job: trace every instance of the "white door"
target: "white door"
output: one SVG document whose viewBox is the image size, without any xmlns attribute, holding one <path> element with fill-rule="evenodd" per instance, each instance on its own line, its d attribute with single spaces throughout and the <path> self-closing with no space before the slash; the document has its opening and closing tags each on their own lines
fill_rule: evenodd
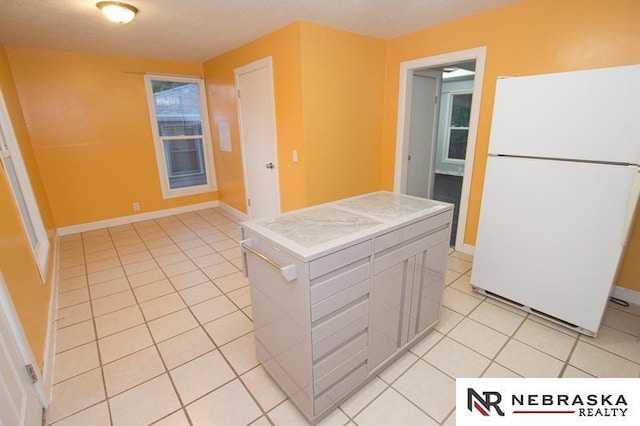
<svg viewBox="0 0 640 426">
<path fill-rule="evenodd" d="M 409 146 L 407 158 L 407 183 L 406 194 L 427 198 L 433 198 L 435 153 L 437 133 L 438 100 L 441 84 L 441 73 L 437 71 L 421 71 L 413 76 L 412 89 Z"/>
<path fill-rule="evenodd" d="M 2 275 L 0 274 L 0 321 L 0 425 L 5 426 L 40 426 L 42 422 L 42 406 L 35 389 L 25 368 L 25 363 L 21 354 L 15 334 L 16 317 L 12 306 L 9 301 Z"/>
<path fill-rule="evenodd" d="M 272 63 L 271 56 L 236 69 L 234 73 L 235 77 L 238 96 L 238 110 L 245 185 L 248 215 L 252 219 L 256 219 L 277 216 L 280 212 L 280 198 L 279 194 L 276 139 L 275 110 Z"/>
</svg>

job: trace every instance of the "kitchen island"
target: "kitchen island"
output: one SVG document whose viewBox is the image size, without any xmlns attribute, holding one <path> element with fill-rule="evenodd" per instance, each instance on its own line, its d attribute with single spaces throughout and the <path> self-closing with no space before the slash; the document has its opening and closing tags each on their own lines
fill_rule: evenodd
<svg viewBox="0 0 640 426">
<path fill-rule="evenodd" d="M 243 222 L 241 226 L 244 272 L 249 277 L 258 360 L 311 424 L 317 422 L 427 334 L 439 320 L 453 210 L 452 204 L 381 191 L 290 212 L 271 219 Z"/>
</svg>

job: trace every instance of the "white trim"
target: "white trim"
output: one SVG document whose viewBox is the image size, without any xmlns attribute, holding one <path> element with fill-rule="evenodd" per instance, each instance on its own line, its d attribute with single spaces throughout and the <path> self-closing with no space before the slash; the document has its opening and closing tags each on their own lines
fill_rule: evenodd
<svg viewBox="0 0 640 426">
<path fill-rule="evenodd" d="M 58 291 L 58 280 L 59 258 L 60 251 L 59 248 L 59 235 L 57 231 L 54 236 L 53 266 L 51 281 L 50 299 L 48 317 L 48 323 L 45 344 L 45 348 L 42 377 L 43 379 L 43 386 L 48 402 L 52 400 L 53 394 L 55 355 L 55 350 L 57 334 L 57 327 Z"/>
<path fill-rule="evenodd" d="M 459 250 L 456 247 L 456 251 L 459 251 L 473 256 L 475 252 L 475 246 L 473 246 L 468 244 L 464 244 L 460 247 L 462 248 Z"/>
<path fill-rule="evenodd" d="M 626 301 L 632 304 L 636 305 L 640 305 L 640 291 L 630 289 L 618 286 L 614 286 L 613 292 L 612 296 Z"/>
<path fill-rule="evenodd" d="M 468 252 L 464 242 L 468 210 L 468 202 L 472 178 L 478 127 L 484 75 L 486 52 L 486 46 L 402 62 L 400 68 L 398 111 L 394 182 L 394 192 L 401 192 L 406 179 L 406 172 L 403 159 L 408 151 L 408 129 L 410 113 L 411 91 L 411 77 L 414 70 L 419 69 L 447 65 L 464 61 L 475 60 L 476 64 L 467 148 L 465 161 L 465 165 L 459 210 L 457 234 L 455 245 L 457 251 Z"/>
<path fill-rule="evenodd" d="M 246 214 L 223 202 L 220 202 L 218 207 L 222 210 L 234 216 L 241 221 L 245 221 L 249 220 L 249 216 Z"/>
<path fill-rule="evenodd" d="M 163 199 L 166 199 L 217 191 L 217 186 L 212 149 L 212 140 L 209 125 L 209 116 L 203 78 L 197 78 L 173 76 L 169 75 L 145 74 L 144 79 L 146 95 L 149 112 L 157 164 Z M 203 185 L 197 185 L 183 188 L 171 189 L 169 181 L 169 172 L 166 165 L 164 147 L 164 138 L 159 135 L 157 116 L 153 94 L 152 80 L 161 81 L 180 82 L 197 84 L 200 106 L 200 114 L 202 130 L 202 135 L 194 135 L 188 139 L 201 139 L 206 170 L 207 183 Z"/>
<path fill-rule="evenodd" d="M 57 232 L 59 236 L 63 236 L 121 225 L 133 223 L 173 215 L 210 208 L 219 207 L 219 200 L 214 200 L 190 205 L 160 210 L 132 215 L 118 217 L 104 220 L 58 228 Z"/>
<path fill-rule="evenodd" d="M 275 113 L 275 95 L 273 69 L 273 61 L 271 56 L 269 56 L 234 69 L 234 86 L 237 95 L 239 91 L 239 76 L 262 68 L 266 68 L 269 74 L 270 88 L 270 96 L 273 103 L 271 106 L 272 114 L 271 120 L 273 124 L 273 157 L 274 171 L 276 174 L 276 201 L 278 212 L 281 212 L 281 201 L 279 181 L 279 171 L 277 141 L 277 125 Z M 250 194 L 245 153 L 245 139 L 243 130 L 242 113 L 242 108 L 240 100 L 237 96 L 237 110 L 243 172 L 245 196 L 248 200 Z M 248 218 L 252 217 L 251 207 L 245 200 Z"/>
<path fill-rule="evenodd" d="M 462 129 L 466 129 L 469 133 L 469 127 L 451 127 L 451 121 L 453 109 L 453 96 L 460 95 L 471 94 L 473 100 L 473 90 L 456 90 L 454 91 L 447 92 L 447 116 L 445 124 L 446 128 L 444 144 L 441 155 L 441 162 L 444 164 L 449 164 L 456 165 L 465 164 L 465 160 L 449 158 L 450 142 L 451 130 Z M 467 139 L 467 145 L 468 143 L 468 137 Z"/>
</svg>

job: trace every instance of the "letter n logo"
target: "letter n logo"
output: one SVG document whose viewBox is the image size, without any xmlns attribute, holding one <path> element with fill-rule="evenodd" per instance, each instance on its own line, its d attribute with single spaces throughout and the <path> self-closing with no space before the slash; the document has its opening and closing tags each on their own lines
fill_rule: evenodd
<svg viewBox="0 0 640 426">
<path fill-rule="evenodd" d="M 473 413 L 474 409 L 484 416 L 489 416 L 491 412 L 491 408 L 493 407 L 499 416 L 504 416 L 504 413 L 499 406 L 502 398 L 500 392 L 482 392 L 482 397 L 471 388 L 468 388 L 467 397 L 467 409 Z"/>
</svg>

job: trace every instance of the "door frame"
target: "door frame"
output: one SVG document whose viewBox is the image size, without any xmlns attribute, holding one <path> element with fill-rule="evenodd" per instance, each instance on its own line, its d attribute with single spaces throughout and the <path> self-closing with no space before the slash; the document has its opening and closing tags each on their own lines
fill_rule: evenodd
<svg viewBox="0 0 640 426">
<path fill-rule="evenodd" d="M 479 47 L 401 62 L 400 67 L 397 132 L 394 177 L 394 191 L 400 193 L 405 186 L 407 173 L 403 160 L 407 154 L 409 146 L 409 129 L 413 72 L 419 69 L 449 65 L 472 60 L 476 61 L 468 140 L 466 151 L 465 165 L 459 210 L 455 250 L 473 255 L 474 247 L 470 245 L 464 244 L 464 240 L 468 211 L 468 206 L 475 151 L 484 76 L 486 50 L 486 46 Z"/>
<path fill-rule="evenodd" d="M 33 385 L 37 397 L 42 408 L 48 407 L 49 403 L 49 398 L 42 385 L 42 376 L 41 372 L 30 347 L 16 311 L 1 270 L 0 273 L 0 307 L 8 323 L 12 335 L 8 337 L 13 338 L 21 357 L 21 362 L 25 365 L 32 364 L 38 379 Z"/>
<path fill-rule="evenodd" d="M 275 106 L 275 95 L 272 57 L 269 56 L 239 67 L 234 69 L 234 83 L 236 94 L 239 134 L 244 182 L 245 200 L 245 205 L 249 219 L 253 218 L 251 207 L 247 201 L 251 192 L 249 190 L 250 184 L 247 169 L 247 163 L 245 154 L 246 150 L 242 118 L 242 109 L 240 96 L 239 79 L 241 75 L 263 68 L 267 68 L 270 83 L 269 88 L 271 103 L 271 117 L 273 133 L 272 136 L 273 144 L 272 148 L 273 154 L 274 173 L 276 174 L 276 200 L 278 212 L 281 212 L 281 201 L 279 181 L 278 151 Z"/>
</svg>

